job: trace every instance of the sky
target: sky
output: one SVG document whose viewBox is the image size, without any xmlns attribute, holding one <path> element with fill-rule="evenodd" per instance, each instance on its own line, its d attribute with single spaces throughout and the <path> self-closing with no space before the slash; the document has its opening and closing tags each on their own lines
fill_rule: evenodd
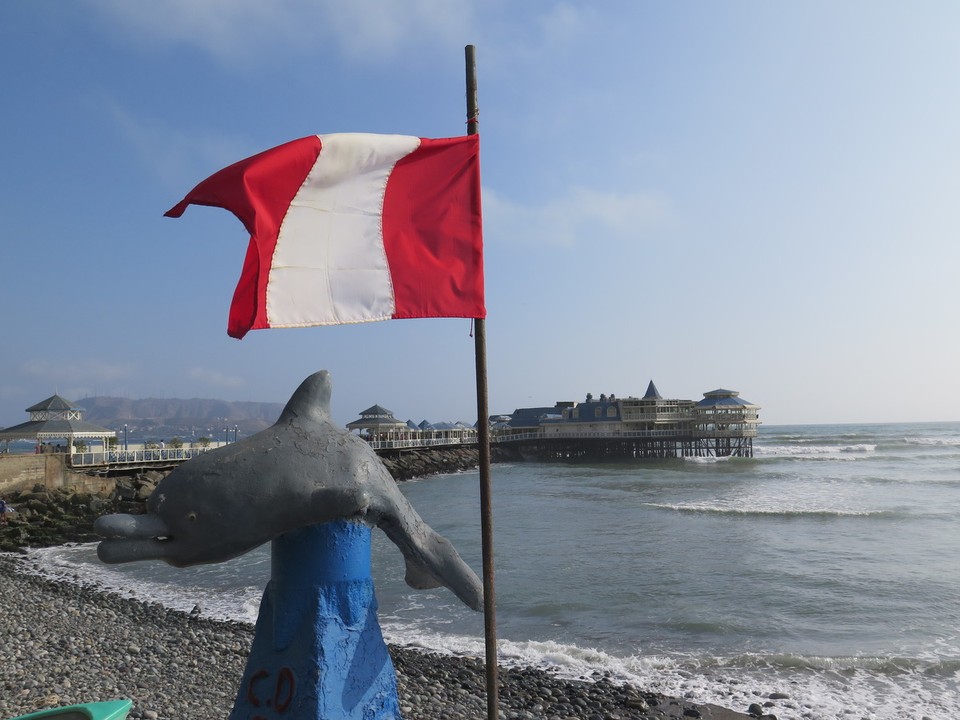
<svg viewBox="0 0 960 720">
<path fill-rule="evenodd" d="M 606 394 L 642 396 L 651 378 L 665 398 L 695 399 L 722 386 L 759 405 L 766 424 L 960 421 L 960 201 L 960 4 L 953 2 L 817 1 L 803 3 L 503 0 L 163 0 L 140 4 L 116 0 L 13 0 L 0 3 L 0 216 L 3 238 L 0 259 L 0 426 L 26 421 L 25 408 L 57 392 L 71 400 L 93 395 L 285 402 L 305 377 L 322 368 L 333 374 L 333 419 L 345 424 L 376 402 L 403 419 L 476 420 L 474 345 L 469 319 L 402 320 L 351 326 L 253 331 L 239 342 L 226 335 L 227 313 L 249 238 L 239 221 L 222 209 L 192 207 L 177 221 L 162 215 L 195 185 L 220 168 L 288 140 L 324 132 L 371 132 L 446 138 L 465 133 L 464 45 L 476 45 L 480 119 L 490 413 Z"/>
</svg>

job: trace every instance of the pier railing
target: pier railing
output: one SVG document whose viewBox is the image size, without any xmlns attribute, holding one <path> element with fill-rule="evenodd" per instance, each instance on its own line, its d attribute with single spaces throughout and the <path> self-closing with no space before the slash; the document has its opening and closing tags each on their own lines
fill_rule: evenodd
<svg viewBox="0 0 960 720">
<path fill-rule="evenodd" d="M 752 427 L 727 429 L 697 429 L 694 433 L 694 437 L 698 439 L 723 438 L 754 438 L 758 436 L 758 431 L 756 427 Z"/>
<path fill-rule="evenodd" d="M 601 431 L 587 432 L 554 432 L 546 433 L 541 430 L 533 430 L 522 432 L 496 431 L 492 433 L 490 439 L 492 443 L 513 443 L 574 440 L 662 440 L 682 442 L 700 440 L 750 438 L 757 437 L 756 427 L 740 427 L 719 430 L 715 428 L 699 428 L 692 430 Z M 68 465 L 75 468 L 93 468 L 102 467 L 117 468 L 156 465 L 175 465 L 214 449 L 210 447 L 136 449 L 132 450 L 111 450 L 95 452 L 77 452 L 67 456 Z M 412 450 L 425 448 L 454 447 L 477 444 L 477 433 L 468 431 L 461 434 L 437 437 L 414 437 L 374 438 L 366 440 L 374 450 Z"/>
<path fill-rule="evenodd" d="M 478 442 L 475 432 L 461 437 L 423 438 L 377 439 L 367 440 L 371 447 L 376 450 L 405 449 L 415 449 L 429 447 L 474 445 Z"/>
<path fill-rule="evenodd" d="M 520 433 L 497 434 L 491 437 L 492 442 L 516 442 L 536 440 L 597 439 L 668 439 L 666 438 L 693 439 L 694 435 L 690 431 L 667 430 L 651 430 L 647 431 L 609 431 L 553 432 L 547 433 L 536 431 Z"/>
<path fill-rule="evenodd" d="M 214 449 L 213 447 L 142 449 L 125 451 L 121 450 L 112 450 L 96 452 L 78 452 L 67 456 L 69 465 L 73 467 L 134 466 L 156 464 L 174 464 L 187 460 Z"/>
</svg>

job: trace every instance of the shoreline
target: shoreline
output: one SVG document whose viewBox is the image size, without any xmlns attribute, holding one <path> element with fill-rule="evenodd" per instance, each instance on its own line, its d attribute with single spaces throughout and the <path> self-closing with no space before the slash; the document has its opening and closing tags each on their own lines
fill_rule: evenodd
<svg viewBox="0 0 960 720">
<path fill-rule="evenodd" d="M 0 717 L 14 717 L 41 709 L 81 702 L 126 698 L 135 702 L 130 717 L 151 720 L 215 720 L 229 716 L 254 634 L 252 626 L 236 622 L 214 620 L 64 582 L 46 579 L 25 571 L 16 556 L 0 555 L 0 658 Z M 746 720 L 753 716 L 712 705 L 701 705 L 613 683 L 601 676 L 591 681 L 563 680 L 541 669 L 500 667 L 500 713 L 505 719 L 566 719 L 635 720 L 659 718 L 703 718 L 707 720 Z M 401 707 L 405 720 L 439 720 L 486 717 L 484 665 L 481 658 L 450 656 L 392 645 L 388 646 L 396 668 Z"/>
</svg>

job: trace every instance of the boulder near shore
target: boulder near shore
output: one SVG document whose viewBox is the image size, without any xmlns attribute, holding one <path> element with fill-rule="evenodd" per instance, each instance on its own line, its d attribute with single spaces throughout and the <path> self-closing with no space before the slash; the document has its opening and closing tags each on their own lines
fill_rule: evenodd
<svg viewBox="0 0 960 720">
<path fill-rule="evenodd" d="M 48 489 L 38 484 L 31 489 L 7 494 L 3 498 L 12 510 L 6 514 L 7 524 L 0 527 L 0 551 L 16 551 L 25 547 L 46 547 L 73 542 L 93 542 L 100 538 L 93 532 L 93 522 L 101 515 L 119 512 L 137 514 L 145 512 L 145 501 L 162 477 L 160 473 L 149 471 L 131 477 L 118 477 L 112 491 L 100 494 L 79 492 L 66 488 Z"/>
</svg>

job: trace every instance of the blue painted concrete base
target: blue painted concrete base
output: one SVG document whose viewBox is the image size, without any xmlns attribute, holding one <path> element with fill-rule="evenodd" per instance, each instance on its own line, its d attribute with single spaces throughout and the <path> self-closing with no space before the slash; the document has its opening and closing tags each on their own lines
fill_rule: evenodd
<svg viewBox="0 0 960 720">
<path fill-rule="evenodd" d="M 370 528 L 356 522 L 337 521 L 295 530 L 272 541 L 272 575 L 262 600 L 251 652 L 230 720 L 390 720 L 400 718 L 395 672 L 378 624 L 376 600 L 370 570 Z"/>
</svg>

